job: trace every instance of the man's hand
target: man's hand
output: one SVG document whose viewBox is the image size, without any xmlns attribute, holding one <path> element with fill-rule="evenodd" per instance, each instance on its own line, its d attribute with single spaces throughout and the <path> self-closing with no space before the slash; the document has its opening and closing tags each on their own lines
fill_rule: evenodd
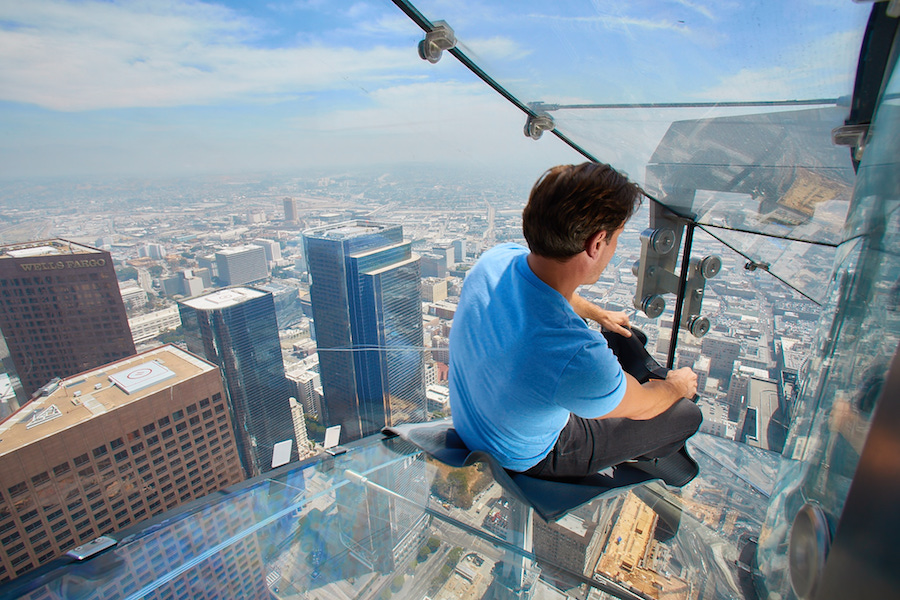
<svg viewBox="0 0 900 600">
<path fill-rule="evenodd" d="M 577 314 L 585 319 L 590 319 L 595 321 L 608 330 L 619 334 L 625 337 L 631 337 L 630 323 L 628 315 L 624 312 L 618 312 L 605 310 L 583 298 L 579 294 L 575 293 L 570 300 L 571 305 Z"/>
<path fill-rule="evenodd" d="M 679 369 L 669 371 L 665 381 L 675 386 L 681 398 L 692 398 L 696 395 L 698 379 L 696 374 L 690 367 L 684 367 Z"/>
<path fill-rule="evenodd" d="M 621 335 L 624 337 L 631 337 L 630 322 L 628 315 L 624 312 L 610 311 L 598 309 L 596 320 L 601 326 L 610 331 Z"/>
</svg>

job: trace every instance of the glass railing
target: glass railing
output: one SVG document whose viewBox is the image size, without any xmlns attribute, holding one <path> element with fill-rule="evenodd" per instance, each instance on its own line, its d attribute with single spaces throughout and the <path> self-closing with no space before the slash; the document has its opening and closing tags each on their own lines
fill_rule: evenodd
<svg viewBox="0 0 900 600">
<path fill-rule="evenodd" d="M 508 597 L 530 598 L 542 587 L 548 593 L 580 589 L 581 593 L 605 592 L 616 598 L 643 598 L 658 592 L 684 598 L 701 591 L 704 597 L 743 597 L 735 566 L 744 544 L 760 530 L 779 461 L 778 455 L 701 434 L 689 443 L 701 466 L 701 477 L 679 491 L 656 484 L 606 494 L 554 522 L 546 522 L 493 480 L 490 470 L 475 466 L 456 470 L 433 460 L 406 442 L 377 435 L 351 445 L 345 455 L 312 459 L 304 465 L 286 467 L 135 530 L 116 535 L 117 546 L 83 563 L 56 567 L 24 587 L 7 588 L 7 598 L 99 598 L 196 597 L 204 594 L 218 597 L 479 598 L 498 588 Z"/>
</svg>

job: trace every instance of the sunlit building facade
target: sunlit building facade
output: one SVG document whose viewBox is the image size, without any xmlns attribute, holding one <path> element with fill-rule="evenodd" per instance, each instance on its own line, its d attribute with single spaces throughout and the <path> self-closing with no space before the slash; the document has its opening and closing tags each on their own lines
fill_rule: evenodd
<svg viewBox="0 0 900 600">
<path fill-rule="evenodd" d="M 61 239 L 2 246 L 0 251 L 0 328 L 8 346 L 14 373 L 14 387 L 20 382 L 24 399 L 56 377 L 66 377 L 134 354 L 135 350 L 111 256 L 108 252 Z"/>
<path fill-rule="evenodd" d="M 251 244 L 221 250 L 215 253 L 215 258 L 218 276 L 224 285 L 242 285 L 262 280 L 269 276 L 268 262 L 265 249 L 259 245 Z"/>
<path fill-rule="evenodd" d="M 189 350 L 202 356 L 220 367 L 232 409 L 241 460 L 248 477 L 270 471 L 274 444 L 294 437 L 289 403 L 290 391 L 284 371 L 272 294 L 252 288 L 239 287 L 221 290 L 182 301 L 179 306 L 186 342 Z M 291 455 L 297 457 L 295 447 Z"/>
<path fill-rule="evenodd" d="M 354 440 L 378 431 L 386 425 L 425 420 L 423 332 L 419 299 L 419 257 L 411 252 L 411 243 L 403 241 L 402 226 L 355 220 L 304 231 L 304 249 L 308 260 L 311 283 L 310 291 L 317 341 L 327 425 L 342 425 L 343 440 Z"/>
<path fill-rule="evenodd" d="M 10 579 L 46 562 L 75 546 L 129 526 L 243 480 L 221 379 L 215 366 L 175 347 L 165 346 L 62 381 L 55 391 L 30 403 L 0 426 L 0 579 Z"/>
</svg>

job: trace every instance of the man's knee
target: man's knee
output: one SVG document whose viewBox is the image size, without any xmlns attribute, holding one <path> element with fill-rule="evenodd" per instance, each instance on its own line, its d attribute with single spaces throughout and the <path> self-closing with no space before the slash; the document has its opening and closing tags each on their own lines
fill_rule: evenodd
<svg viewBox="0 0 900 600">
<path fill-rule="evenodd" d="M 687 399 L 680 399 L 673 407 L 673 425 L 689 433 L 687 437 L 696 433 L 699 429 L 703 419 L 702 412 L 698 405 L 692 401 Z"/>
</svg>

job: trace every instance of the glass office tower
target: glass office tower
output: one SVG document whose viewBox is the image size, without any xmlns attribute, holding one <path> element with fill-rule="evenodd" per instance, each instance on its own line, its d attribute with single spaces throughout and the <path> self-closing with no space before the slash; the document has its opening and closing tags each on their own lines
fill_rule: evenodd
<svg viewBox="0 0 900 600">
<path fill-rule="evenodd" d="M 304 232 L 304 244 L 311 280 L 310 290 L 325 399 L 325 422 L 329 425 L 341 424 L 343 441 L 355 440 L 378 431 L 386 425 L 426 420 L 423 377 L 423 333 L 419 295 L 419 257 L 412 253 L 410 242 L 403 243 L 402 226 L 360 221 L 329 225 Z"/>
<path fill-rule="evenodd" d="M 274 443 L 294 438 L 289 402 L 290 394 L 282 359 L 272 294 L 251 288 L 228 288 L 185 300 L 179 303 L 185 338 L 189 350 L 220 366 L 231 404 L 242 465 L 250 477 L 270 470 Z M 296 459 L 296 444 L 292 449 L 292 457 Z"/>
</svg>

